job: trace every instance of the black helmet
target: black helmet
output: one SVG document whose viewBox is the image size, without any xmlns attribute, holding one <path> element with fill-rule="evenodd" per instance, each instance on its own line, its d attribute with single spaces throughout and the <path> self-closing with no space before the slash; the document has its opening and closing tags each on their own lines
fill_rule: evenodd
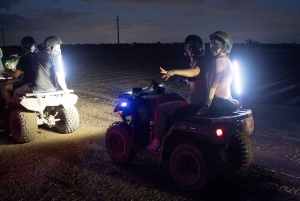
<svg viewBox="0 0 300 201">
<path fill-rule="evenodd" d="M 211 41 L 214 38 L 221 40 L 223 43 L 223 45 L 222 52 L 226 53 L 230 53 L 231 49 L 232 49 L 233 43 L 232 39 L 229 34 L 228 34 L 225 32 L 219 31 L 218 31 L 214 32 L 215 33 L 209 35 Z"/>
<path fill-rule="evenodd" d="M 199 42 L 198 53 L 199 51 L 199 56 L 204 56 L 205 50 L 205 46 L 203 40 L 197 35 L 190 35 L 188 36 L 187 36 L 184 42 L 184 48 L 185 52 L 184 55 L 187 55 L 187 44 L 191 41 L 195 41 Z"/>
<path fill-rule="evenodd" d="M 27 51 L 25 50 L 35 50 L 37 46 L 36 47 L 36 43 L 35 41 L 32 37 L 28 36 L 24 37 L 21 41 L 21 45 L 23 49 L 23 50 Z"/>
<path fill-rule="evenodd" d="M 51 37 L 47 37 L 44 41 L 44 44 L 45 48 L 49 48 L 55 45 L 60 44 L 58 45 L 62 44 L 62 43 L 61 39 L 55 36 L 49 36 Z"/>
</svg>

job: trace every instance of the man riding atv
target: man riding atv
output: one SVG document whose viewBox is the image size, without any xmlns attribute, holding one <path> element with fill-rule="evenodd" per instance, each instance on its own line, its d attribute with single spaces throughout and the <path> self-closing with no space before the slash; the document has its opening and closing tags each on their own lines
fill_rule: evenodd
<svg viewBox="0 0 300 201">
<path fill-rule="evenodd" d="M 20 143 L 24 143 L 32 141 L 35 137 L 37 133 L 38 125 L 45 125 L 50 128 L 55 127 L 61 133 L 71 133 L 77 129 L 80 121 L 78 112 L 75 106 L 78 99 L 78 95 L 70 94 L 74 91 L 68 89 L 65 81 L 61 57 L 60 45 L 62 42 L 58 37 L 52 36 L 45 39 L 44 43 L 45 51 L 37 53 L 34 60 L 33 77 L 32 83 L 24 85 L 16 90 L 14 97 L 9 98 L 9 106 L 1 113 L 0 111 L 0 124 L 4 125 L 5 129 L 11 133 L 15 142 Z M 1 79 L 1 83 L 8 82 L 8 78 Z"/>
<path fill-rule="evenodd" d="M 227 54 L 229 54 L 231 50 L 233 43 L 232 38 L 226 33 L 221 31 L 217 31 L 209 35 L 211 41 L 210 45 L 211 53 L 215 58 L 213 61 L 213 65 L 208 71 L 206 76 L 208 85 L 208 96 L 203 107 L 196 113 L 196 116 L 204 116 L 207 112 L 212 113 L 228 113 L 233 112 L 237 110 L 239 106 L 239 102 L 232 98 L 231 91 L 230 87 L 233 79 L 233 67 L 231 62 Z"/>
<path fill-rule="evenodd" d="M 49 36 L 44 41 L 44 45 L 45 51 L 38 52 L 36 55 L 34 65 L 34 75 L 32 84 L 28 84 L 18 89 L 16 92 L 22 94 L 26 93 L 37 92 L 56 91 L 60 87 L 64 92 L 68 93 L 67 85 L 66 85 L 62 63 L 62 58 L 60 46 L 62 42 L 59 37 L 53 36 Z"/>
<path fill-rule="evenodd" d="M 15 71 L 10 72 L 6 71 L 1 73 L 6 77 L 12 77 L 16 79 L 20 77 L 22 75 L 21 79 L 19 80 L 13 80 L 13 82 L 7 83 L 4 87 L 4 94 L 6 102 L 6 107 L 8 107 L 10 98 L 12 93 L 13 92 L 18 88 L 26 84 L 28 84 L 32 82 L 33 74 L 33 70 L 34 52 L 37 48 L 35 40 L 31 37 L 30 36 L 26 36 L 21 40 L 21 44 L 22 48 L 25 52 L 25 54 L 20 57 Z"/>
</svg>

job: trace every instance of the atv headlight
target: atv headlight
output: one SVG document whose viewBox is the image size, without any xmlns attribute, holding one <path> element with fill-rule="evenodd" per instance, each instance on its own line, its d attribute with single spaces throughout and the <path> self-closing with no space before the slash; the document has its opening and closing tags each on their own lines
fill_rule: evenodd
<svg viewBox="0 0 300 201">
<path fill-rule="evenodd" d="M 121 102 L 120 106 L 122 107 L 126 107 L 127 106 L 127 102 Z"/>
<path fill-rule="evenodd" d="M 130 115 L 130 111 L 129 104 L 131 104 L 127 101 L 125 100 L 121 100 L 119 101 L 118 101 L 114 110 L 115 113 L 119 115 L 126 115 L 124 116 Z"/>
</svg>

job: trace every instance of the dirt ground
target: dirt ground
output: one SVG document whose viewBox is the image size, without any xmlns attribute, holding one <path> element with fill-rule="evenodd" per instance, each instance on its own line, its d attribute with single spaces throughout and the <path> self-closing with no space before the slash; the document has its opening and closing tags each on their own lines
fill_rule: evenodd
<svg viewBox="0 0 300 201">
<path fill-rule="evenodd" d="M 33 142 L 22 144 L 15 144 L 9 134 L 4 131 L 0 131 L 0 200 L 208 200 L 243 200 L 247 201 L 266 200 L 278 201 L 291 200 L 300 200 L 300 108 L 281 105 L 272 105 L 260 104 L 250 99 L 244 102 L 244 108 L 250 108 L 253 112 L 255 124 L 255 129 L 250 137 L 254 144 L 255 152 L 254 159 L 247 172 L 235 175 L 223 175 L 208 182 L 200 191 L 190 192 L 180 189 L 173 180 L 169 171 L 165 169 L 159 169 L 156 164 L 146 159 L 139 157 L 126 166 L 117 166 L 110 159 L 105 148 L 104 138 L 106 129 L 111 123 L 121 120 L 113 112 L 118 94 L 128 91 L 133 87 L 144 87 L 153 79 L 160 79 L 158 66 L 171 66 L 176 62 L 175 58 L 182 54 L 181 50 L 159 53 L 154 60 L 151 52 L 119 52 L 111 53 L 103 52 L 93 55 L 89 53 L 66 52 L 65 65 L 70 67 L 66 69 L 68 87 L 74 90 L 79 97 L 76 107 L 80 115 L 80 127 L 72 134 L 60 134 L 44 127 L 39 127 L 39 134 Z M 172 80 L 166 83 L 170 90 L 178 91 L 186 95 L 187 88 L 178 86 Z M 173 57 L 174 63 L 168 63 Z M 132 53 L 134 57 L 127 56 Z"/>
</svg>

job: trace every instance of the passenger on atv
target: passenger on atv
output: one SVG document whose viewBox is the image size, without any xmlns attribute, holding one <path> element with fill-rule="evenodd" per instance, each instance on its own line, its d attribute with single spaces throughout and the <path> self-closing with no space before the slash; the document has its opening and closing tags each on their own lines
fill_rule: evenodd
<svg viewBox="0 0 300 201">
<path fill-rule="evenodd" d="M 184 121 L 189 116 L 202 116 L 216 113 L 219 114 L 223 114 L 236 111 L 239 107 L 239 102 L 232 98 L 230 87 L 233 77 L 233 68 L 230 60 L 227 55 L 230 53 L 233 43 L 231 38 L 226 32 L 218 31 L 209 35 L 211 41 L 210 46 L 211 52 L 214 57 L 212 68 L 207 69 L 207 73 L 201 71 L 200 76 L 206 74 L 206 79 L 207 85 L 203 85 L 208 87 L 208 94 L 203 102 L 193 103 L 180 107 L 180 106 L 177 102 L 177 107 L 169 108 L 166 106 L 174 103 L 171 102 L 159 105 L 155 111 L 154 124 L 154 139 L 147 147 L 147 149 L 158 154 L 161 148 L 161 139 L 167 130 L 168 120 L 171 116 L 170 124 L 177 121 Z M 161 73 L 166 74 L 162 77 L 167 79 L 175 74 L 174 70 L 166 71 L 162 69 Z M 187 46 L 187 50 L 190 55 L 190 51 Z M 191 61 L 193 61 L 191 55 Z"/>
<path fill-rule="evenodd" d="M 15 94 L 22 94 L 36 92 L 48 92 L 55 91 L 58 89 L 62 89 L 66 93 L 68 93 L 68 89 L 65 81 L 63 67 L 61 58 L 62 58 L 60 46 L 62 42 L 59 37 L 53 36 L 49 36 L 44 41 L 44 46 L 45 50 L 37 53 L 35 57 L 34 64 L 33 72 L 34 76 L 33 79 L 32 84 L 28 84 L 21 87 L 16 90 Z"/>
<path fill-rule="evenodd" d="M 8 107 L 10 98 L 12 93 L 13 92 L 18 88 L 26 84 L 28 84 L 32 82 L 33 76 L 33 70 L 34 52 L 37 48 L 35 40 L 31 37 L 29 36 L 25 36 L 21 41 L 21 46 L 25 53 L 24 55 L 20 56 L 18 63 L 16 67 L 16 70 L 11 72 L 2 72 L 1 74 L 6 77 L 12 77 L 16 79 L 17 79 L 7 83 L 4 87 L 4 94 L 6 103 L 6 107 Z M 23 77 L 20 79 L 17 78 Z"/>
</svg>

